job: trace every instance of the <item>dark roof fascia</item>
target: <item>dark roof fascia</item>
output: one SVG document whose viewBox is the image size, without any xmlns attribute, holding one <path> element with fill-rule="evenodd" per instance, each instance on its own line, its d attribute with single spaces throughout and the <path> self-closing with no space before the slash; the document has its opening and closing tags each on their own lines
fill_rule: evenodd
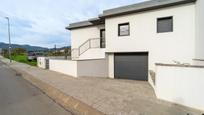
<svg viewBox="0 0 204 115">
<path fill-rule="evenodd" d="M 105 24 L 105 19 L 104 18 L 100 18 L 96 17 L 98 18 L 94 18 L 87 20 L 89 21 L 95 25 Z"/>
<path fill-rule="evenodd" d="M 95 25 L 86 25 L 82 26 L 74 27 L 69 27 L 69 26 L 64 29 L 70 30 L 82 28 L 94 26 Z"/>
<path fill-rule="evenodd" d="M 107 14 L 106 12 L 111 12 L 111 11 L 115 12 L 112 10 L 119 10 L 121 8 L 121 9 L 129 6 L 125 6 L 117 8 L 108 10 L 106 10 L 102 13 L 104 14 L 99 15 L 100 18 L 106 18 L 118 16 L 130 14 L 135 13 L 143 12 L 153 10 L 164 8 L 175 6 L 182 5 L 182 4 L 186 4 L 196 2 L 196 0 L 180 0 L 180 1 L 169 3 L 157 5 L 154 5 L 146 7 L 133 10 L 129 10 L 128 12 L 128 10 L 123 12 L 113 13 L 112 14 L 110 13 Z M 150 2 L 152 1 L 148 1 L 146 2 Z M 135 5 L 137 5 L 136 3 Z"/>
<path fill-rule="evenodd" d="M 67 26 L 66 29 L 70 30 L 79 28 L 92 26 L 94 25 L 90 22 L 88 21 L 80 21 L 82 22 L 78 22 L 69 24 L 68 28 Z"/>
<path fill-rule="evenodd" d="M 87 20 L 91 22 L 94 21 L 99 21 L 101 19 L 97 17 L 98 18 L 92 18 Z"/>
<path fill-rule="evenodd" d="M 70 30 L 82 28 L 94 26 L 104 24 L 102 19 L 102 22 L 100 18 L 93 18 L 91 19 L 90 19 L 87 21 L 78 22 L 70 24 L 69 26 L 64 29 L 66 29 Z"/>
</svg>

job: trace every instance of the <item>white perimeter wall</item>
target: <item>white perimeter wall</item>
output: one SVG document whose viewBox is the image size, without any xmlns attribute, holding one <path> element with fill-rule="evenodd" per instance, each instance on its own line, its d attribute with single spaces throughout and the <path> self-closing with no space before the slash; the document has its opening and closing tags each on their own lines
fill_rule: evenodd
<svg viewBox="0 0 204 115">
<path fill-rule="evenodd" d="M 106 51 L 109 52 L 149 52 L 149 69 L 154 70 L 156 62 L 169 63 L 173 63 L 173 60 L 178 61 L 182 63 L 192 63 L 192 59 L 194 59 L 195 55 L 195 4 L 188 4 L 186 5 L 178 6 L 174 7 L 139 13 L 128 15 L 115 17 L 106 19 Z M 173 32 L 161 33 L 157 33 L 157 18 L 164 17 L 168 16 L 173 16 Z M 126 36 L 120 37 L 118 35 L 118 24 L 127 22 L 131 23 L 130 24 L 130 36 Z"/>
<path fill-rule="evenodd" d="M 204 46 L 204 0 L 197 0 L 196 5 L 196 57 L 194 58 L 199 59 L 204 59 L 204 50 L 203 52 Z"/>
<path fill-rule="evenodd" d="M 156 83 L 156 94 L 158 98 L 172 102 L 176 103 L 195 108 L 199 109 L 204 111 L 204 68 L 183 67 L 177 67 L 161 66 L 157 66 Z"/>
<path fill-rule="evenodd" d="M 49 62 L 50 70 L 58 72 L 75 77 L 108 77 L 108 64 L 107 59 L 88 60 L 80 61 L 64 60 L 60 60 L 50 59 Z"/>
<path fill-rule="evenodd" d="M 49 62 L 49 66 L 50 70 L 62 73 L 68 75 L 75 77 L 77 77 L 77 61 L 65 60 L 58 60 L 50 59 Z"/>
</svg>

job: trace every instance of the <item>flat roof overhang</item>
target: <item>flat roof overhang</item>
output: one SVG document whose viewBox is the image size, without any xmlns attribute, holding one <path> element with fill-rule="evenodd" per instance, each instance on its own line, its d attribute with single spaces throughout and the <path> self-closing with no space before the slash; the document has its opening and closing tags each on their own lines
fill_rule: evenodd
<svg viewBox="0 0 204 115">
<path fill-rule="evenodd" d="M 183 4 L 193 3 L 197 1 L 195 0 L 150 0 L 152 1 L 148 1 L 135 4 L 121 7 L 116 8 L 107 10 L 104 11 L 103 14 L 99 15 L 100 18 L 106 18 L 118 16 L 122 15 L 126 15 L 128 14 L 142 12 L 152 10 L 164 8 L 168 7 L 175 6 Z"/>
<path fill-rule="evenodd" d="M 69 30 L 76 29 L 86 27 L 99 25 L 104 24 L 105 24 L 105 19 L 103 18 L 93 18 L 86 21 L 83 21 L 75 23 L 70 24 L 68 27 L 65 28 Z"/>
</svg>

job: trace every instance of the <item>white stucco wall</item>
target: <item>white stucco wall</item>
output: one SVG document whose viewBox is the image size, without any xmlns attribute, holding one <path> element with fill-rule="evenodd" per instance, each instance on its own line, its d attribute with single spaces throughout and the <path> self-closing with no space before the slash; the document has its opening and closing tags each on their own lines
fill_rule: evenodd
<svg viewBox="0 0 204 115">
<path fill-rule="evenodd" d="M 197 65 L 204 66 L 204 60 L 193 60 L 193 65 Z"/>
<path fill-rule="evenodd" d="M 50 59 L 49 62 L 49 68 L 50 70 L 62 73 L 68 75 L 75 77 L 77 77 L 77 61 L 65 60 Z"/>
<path fill-rule="evenodd" d="M 40 69 L 41 68 L 45 69 L 46 67 L 46 60 L 45 62 L 46 57 L 38 57 L 37 60 L 37 65 Z"/>
<path fill-rule="evenodd" d="M 115 17 L 106 19 L 106 51 L 109 52 L 149 52 L 149 70 L 155 71 L 155 62 L 169 63 L 173 63 L 173 60 L 178 61 L 182 63 L 192 63 L 192 59 L 194 58 L 195 54 L 195 4 L 188 4 L 186 5 L 178 6 L 174 7 L 139 13 L 128 15 Z M 173 32 L 161 33 L 157 33 L 157 18 L 164 17 L 168 16 L 173 16 Z M 118 35 L 118 24 L 127 22 L 131 23 L 130 24 L 130 36 L 126 36 L 120 37 Z M 109 73 L 110 77 L 114 74 L 113 69 L 113 59 L 109 59 Z M 108 57 L 113 58 L 113 55 Z"/>
<path fill-rule="evenodd" d="M 156 93 L 157 97 L 163 100 L 165 100 L 176 103 L 191 107 L 202 110 L 204 111 L 204 88 L 203 90 L 204 84 L 204 68 L 183 67 L 175 67 L 161 66 L 157 66 L 156 83 Z"/>
<path fill-rule="evenodd" d="M 100 30 L 99 28 L 101 27 L 95 26 L 91 26 L 89 27 L 82 28 L 76 29 L 74 29 L 70 31 L 71 33 L 71 44 L 72 48 L 77 48 L 86 41 L 91 38 L 99 38 L 100 36 Z"/>
<path fill-rule="evenodd" d="M 199 59 L 204 59 L 204 50 L 203 52 L 204 46 L 204 0 L 197 0 L 196 5 L 196 57 L 194 58 Z"/>
<path fill-rule="evenodd" d="M 90 49 L 88 50 L 80 56 L 77 60 L 91 59 L 100 59 L 105 58 L 105 49 L 97 48 L 92 48 L 94 49 Z"/>
<path fill-rule="evenodd" d="M 74 48 L 78 48 L 85 42 L 90 39 L 95 38 L 100 38 L 100 30 L 105 28 L 105 25 L 100 25 L 96 26 L 92 26 L 83 28 L 75 29 L 71 30 L 71 45 L 72 49 Z M 97 50 L 93 50 L 87 51 L 81 55 L 80 55 L 79 59 L 81 60 L 92 59 L 96 59 L 101 58 L 105 56 L 105 53 L 103 49 L 97 48 L 95 49 Z M 92 40 L 92 45 L 94 45 L 93 41 L 94 42 L 99 42 L 96 44 L 100 44 L 100 40 Z M 95 55 L 92 54 L 94 53 Z M 88 43 L 87 45 L 89 45 Z"/>
<path fill-rule="evenodd" d="M 108 68 L 109 76 L 110 78 L 114 78 L 114 55 L 115 54 L 112 53 L 108 54 Z"/>
</svg>

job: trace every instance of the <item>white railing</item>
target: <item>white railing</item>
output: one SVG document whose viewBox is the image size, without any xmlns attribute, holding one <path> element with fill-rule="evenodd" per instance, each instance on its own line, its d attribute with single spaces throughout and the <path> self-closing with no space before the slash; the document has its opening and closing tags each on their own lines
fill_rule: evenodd
<svg viewBox="0 0 204 115">
<path fill-rule="evenodd" d="M 83 43 L 83 44 L 78 47 L 80 48 L 76 48 L 72 49 L 72 59 L 77 59 L 77 58 L 88 50 L 92 48 L 100 48 L 100 38 L 92 38 L 90 39 L 89 39 Z"/>
</svg>

